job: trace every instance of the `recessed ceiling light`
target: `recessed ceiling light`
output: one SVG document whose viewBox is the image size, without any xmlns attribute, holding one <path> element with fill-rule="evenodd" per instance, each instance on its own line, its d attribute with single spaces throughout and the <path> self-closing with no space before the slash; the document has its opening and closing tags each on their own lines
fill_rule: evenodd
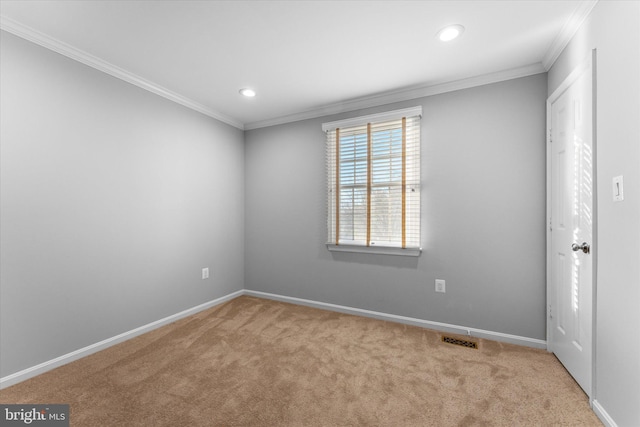
<svg viewBox="0 0 640 427">
<path fill-rule="evenodd" d="M 256 96 L 256 92 L 252 89 L 248 88 L 244 88 L 239 91 L 239 93 L 242 95 L 246 97 L 254 97 Z"/>
<path fill-rule="evenodd" d="M 451 25 L 444 28 L 440 30 L 437 34 L 438 39 L 444 42 L 453 40 L 458 37 L 464 32 L 464 26 L 457 24 L 455 25 Z"/>
</svg>

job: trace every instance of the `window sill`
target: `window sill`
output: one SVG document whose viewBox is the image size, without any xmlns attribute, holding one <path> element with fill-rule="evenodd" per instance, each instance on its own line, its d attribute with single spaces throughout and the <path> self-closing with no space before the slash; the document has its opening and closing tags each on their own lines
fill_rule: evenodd
<svg viewBox="0 0 640 427">
<path fill-rule="evenodd" d="M 404 256 L 417 257 L 421 255 L 421 248 L 404 248 L 394 247 L 368 246 L 346 245 L 344 244 L 338 245 L 327 243 L 326 245 L 328 250 L 332 252 L 364 253 L 377 254 L 400 256 Z"/>
</svg>

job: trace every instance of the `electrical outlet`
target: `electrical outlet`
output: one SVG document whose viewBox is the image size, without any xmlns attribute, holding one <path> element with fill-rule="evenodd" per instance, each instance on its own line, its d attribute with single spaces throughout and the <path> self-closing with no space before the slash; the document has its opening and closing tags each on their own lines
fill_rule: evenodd
<svg viewBox="0 0 640 427">
<path fill-rule="evenodd" d="M 202 279 L 208 279 L 209 277 L 209 268 L 203 268 L 202 271 Z"/>
<path fill-rule="evenodd" d="M 445 293 L 446 291 L 446 285 L 445 280 L 441 279 L 436 279 L 435 282 L 435 292 Z"/>
</svg>

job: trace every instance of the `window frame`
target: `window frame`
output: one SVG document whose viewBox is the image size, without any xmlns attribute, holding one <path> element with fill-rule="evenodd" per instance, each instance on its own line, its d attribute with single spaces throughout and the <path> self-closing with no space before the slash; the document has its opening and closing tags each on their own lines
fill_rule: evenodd
<svg viewBox="0 0 640 427">
<path fill-rule="evenodd" d="M 332 185 L 337 185 L 341 190 L 340 179 L 331 177 L 331 174 L 339 174 L 340 160 L 331 156 L 338 157 L 336 151 L 340 149 L 340 128 L 351 132 L 356 128 L 379 125 L 388 122 L 402 120 L 406 118 L 417 118 L 418 122 L 413 125 L 415 130 L 420 134 L 420 119 L 422 115 L 422 106 L 414 107 L 336 121 L 322 124 L 322 129 L 327 135 L 327 186 L 327 241 L 326 246 L 329 251 L 336 252 L 369 253 L 391 255 L 420 256 L 422 250 L 421 246 L 420 225 L 421 220 L 419 194 L 417 206 L 418 213 L 416 219 L 414 214 L 413 228 L 417 228 L 417 246 L 374 245 L 373 240 L 369 246 L 366 237 L 364 241 L 359 240 L 347 241 L 341 238 L 338 243 L 330 241 L 335 237 L 336 229 L 340 224 L 334 217 L 338 218 L 336 211 L 338 203 L 341 199 L 336 194 Z M 420 157 L 421 139 L 418 135 L 418 140 L 414 142 L 414 150 L 417 154 L 417 181 L 418 192 L 420 192 Z M 365 186 L 368 193 L 374 187 L 373 183 L 369 180 Z M 397 185 L 391 178 L 386 185 L 390 188 Z M 403 163 L 402 169 L 403 177 L 407 169 Z M 370 173 L 371 163 L 367 164 L 367 174 Z M 372 226 L 369 218 L 366 222 L 367 227 Z M 369 145 L 366 151 L 373 150 L 373 146 Z M 367 156 L 370 160 L 374 155 L 368 153 Z M 371 138 L 370 134 L 367 138 L 369 143 Z M 406 188 L 406 185 L 400 184 L 400 186 Z M 335 201 L 330 198 L 336 197 Z M 372 211 L 368 209 L 368 214 Z"/>
</svg>

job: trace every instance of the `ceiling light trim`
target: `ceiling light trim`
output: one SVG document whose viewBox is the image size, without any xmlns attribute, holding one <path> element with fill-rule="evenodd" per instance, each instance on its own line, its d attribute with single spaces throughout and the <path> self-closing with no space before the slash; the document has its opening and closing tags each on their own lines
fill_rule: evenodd
<svg viewBox="0 0 640 427">
<path fill-rule="evenodd" d="M 426 86 L 419 86 L 392 91 L 370 96 L 353 99 L 344 102 L 340 102 L 301 112 L 260 121 L 245 123 L 245 130 L 250 130 L 304 120 L 328 116 L 341 113 L 406 101 L 489 84 L 530 76 L 547 72 L 541 63 L 536 63 L 531 65 L 449 82 Z"/>
<path fill-rule="evenodd" d="M 240 89 L 239 92 L 241 95 L 248 98 L 252 98 L 256 97 L 257 94 L 255 90 L 249 87 L 247 87 Z"/>
<path fill-rule="evenodd" d="M 454 24 L 441 28 L 436 34 L 436 38 L 440 41 L 446 43 L 451 42 L 461 37 L 465 30 L 464 26 L 460 24 Z"/>
<path fill-rule="evenodd" d="M 215 111 L 199 103 L 172 91 L 88 53 L 38 31 L 32 28 L 6 17 L 0 16 L 0 29 L 4 30 L 26 40 L 34 43 L 117 78 L 203 114 L 244 131 L 244 126 L 242 122 Z"/>
<path fill-rule="evenodd" d="M 598 2 L 600 0 L 583 0 L 578 6 L 572 15 L 565 23 L 560 31 L 549 47 L 542 60 L 542 63 L 546 71 L 549 71 L 562 52 L 575 35 Z"/>
</svg>

